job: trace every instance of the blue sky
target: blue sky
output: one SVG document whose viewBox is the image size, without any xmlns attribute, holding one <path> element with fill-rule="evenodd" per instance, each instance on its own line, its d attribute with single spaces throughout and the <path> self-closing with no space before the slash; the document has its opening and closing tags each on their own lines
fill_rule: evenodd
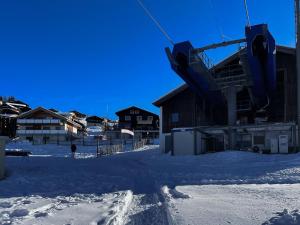
<svg viewBox="0 0 300 225">
<path fill-rule="evenodd" d="M 135 0 L 26 0 L 0 1 L 0 66 L 1 88 L 0 95 L 9 96 L 14 96 L 28 103 L 33 107 L 42 106 L 49 108 L 56 108 L 63 111 L 75 109 L 88 114 L 95 114 L 115 118 L 114 112 L 125 107 L 135 105 L 149 110 L 158 113 L 158 109 L 152 106 L 152 102 L 169 91 L 182 83 L 181 79 L 171 70 L 163 49 L 170 44 L 146 15 Z M 221 41 L 220 27 L 226 36 L 234 39 L 243 37 L 246 22 L 244 8 L 242 0 L 144 0 L 144 4 L 160 22 L 175 42 L 189 40 L 197 47 Z M 295 41 L 293 0 L 253 0 L 248 2 L 251 24 L 268 23 L 270 29 L 278 44 L 290 46 L 294 46 Z M 209 56 L 216 62 L 235 51 L 237 47 L 233 46 L 208 52 Z"/>
</svg>

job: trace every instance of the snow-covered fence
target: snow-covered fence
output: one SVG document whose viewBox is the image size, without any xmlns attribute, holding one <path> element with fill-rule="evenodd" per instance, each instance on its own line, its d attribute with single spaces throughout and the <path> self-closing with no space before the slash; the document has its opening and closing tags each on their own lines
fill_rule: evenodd
<svg viewBox="0 0 300 225">
<path fill-rule="evenodd" d="M 146 139 L 142 139 L 144 140 L 138 141 L 133 143 L 133 149 L 136 149 L 141 148 L 146 145 L 146 144 L 148 140 Z"/>
<path fill-rule="evenodd" d="M 97 156 L 105 155 L 109 155 L 114 154 L 118 152 L 122 152 L 129 151 L 141 148 L 146 145 L 147 141 L 146 139 L 141 139 L 143 140 L 136 141 L 132 140 L 131 142 L 124 142 L 117 144 L 103 145 L 99 144 L 97 147 Z"/>
<path fill-rule="evenodd" d="M 121 144 L 117 145 L 107 145 L 97 146 L 97 156 L 105 155 L 109 155 L 114 154 L 118 152 L 122 152 L 123 150 L 123 145 Z"/>
<path fill-rule="evenodd" d="M 76 139 L 66 141 L 62 141 L 46 140 L 42 143 L 38 143 L 32 142 L 33 145 L 49 144 L 53 144 L 65 146 L 70 146 L 68 145 L 74 144 L 78 146 L 84 146 L 111 145 L 120 145 L 120 144 L 133 146 L 134 149 L 139 148 L 143 146 L 148 143 L 148 144 L 152 144 L 155 143 L 155 140 L 148 138 L 150 139 L 115 139 L 97 140 L 96 138 L 90 139 L 92 138 L 85 138 L 81 137 Z"/>
</svg>

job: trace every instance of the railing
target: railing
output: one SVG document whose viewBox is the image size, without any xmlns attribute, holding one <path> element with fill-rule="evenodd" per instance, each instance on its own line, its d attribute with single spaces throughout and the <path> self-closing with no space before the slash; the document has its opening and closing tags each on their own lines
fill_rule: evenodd
<svg viewBox="0 0 300 225">
<path fill-rule="evenodd" d="M 220 88 L 224 88 L 230 86 L 243 86 L 248 84 L 248 80 L 246 75 L 242 74 L 242 75 L 229 76 L 218 78 L 215 79 L 219 87 Z"/>
<path fill-rule="evenodd" d="M 207 68 L 208 69 L 210 69 L 215 66 L 214 65 L 207 55 L 206 54 L 205 52 L 197 53 L 199 54 L 193 54 L 191 51 L 189 54 L 189 62 L 190 64 L 199 63 L 199 61 L 202 61 L 203 63 Z"/>
<path fill-rule="evenodd" d="M 22 134 L 20 135 L 31 134 L 67 134 L 68 131 L 64 130 L 17 130 L 17 134 L 19 135 Z"/>
<path fill-rule="evenodd" d="M 122 152 L 135 150 L 141 148 L 146 145 L 147 141 L 146 139 L 141 139 L 143 140 L 131 140 L 131 143 L 124 143 L 124 140 L 120 142 L 122 143 L 116 144 L 110 144 L 112 145 L 102 144 L 98 143 L 96 149 L 96 156 L 98 157 L 104 155 L 109 155 L 114 154 L 118 152 Z"/>
<path fill-rule="evenodd" d="M 61 120 L 59 119 L 18 119 L 17 122 L 19 124 L 60 124 Z"/>
</svg>

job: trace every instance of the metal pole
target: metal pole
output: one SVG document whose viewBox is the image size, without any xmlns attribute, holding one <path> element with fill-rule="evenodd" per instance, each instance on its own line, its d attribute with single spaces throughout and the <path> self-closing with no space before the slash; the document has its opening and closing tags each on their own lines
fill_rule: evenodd
<svg viewBox="0 0 300 225">
<path fill-rule="evenodd" d="M 204 51 L 217 48 L 221 47 L 225 47 L 230 45 L 239 44 L 247 41 L 245 40 L 247 39 L 242 38 L 242 39 L 233 40 L 229 41 L 225 41 L 220 43 L 211 44 L 203 47 L 194 49 L 192 50 L 192 54 L 198 54 L 203 52 Z"/>
<path fill-rule="evenodd" d="M 300 7 L 299 9 L 300 4 L 299 0 L 295 0 L 295 8 L 296 22 L 295 20 L 296 28 L 296 60 L 297 78 L 297 120 L 298 130 L 297 128 L 298 136 L 297 134 L 298 140 L 298 147 L 299 149 L 300 139 L 300 134 L 299 130 L 300 126 L 300 26 Z"/>
<path fill-rule="evenodd" d="M 3 179 L 4 179 L 5 175 L 5 145 L 8 140 L 8 138 L 3 136 L 0 136 L 0 180 Z"/>
<path fill-rule="evenodd" d="M 236 125 L 237 117 L 237 101 L 236 97 L 237 93 L 237 87 L 233 86 L 231 86 L 227 88 L 226 93 L 227 103 L 228 117 L 229 135 L 229 146 L 230 150 L 233 150 L 235 147 L 235 130 L 231 128 Z"/>
<path fill-rule="evenodd" d="M 100 156 L 99 155 L 99 137 L 97 135 L 97 147 L 96 152 L 97 150 L 96 157 Z"/>
</svg>

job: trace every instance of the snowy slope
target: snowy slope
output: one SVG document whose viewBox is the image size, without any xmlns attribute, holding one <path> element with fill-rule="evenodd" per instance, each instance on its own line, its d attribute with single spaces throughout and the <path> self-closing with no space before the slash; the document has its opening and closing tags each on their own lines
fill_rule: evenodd
<svg viewBox="0 0 300 225">
<path fill-rule="evenodd" d="M 8 172 L 8 178 L 0 182 L 0 224 L 161 224 L 272 224 L 299 224 L 299 213 L 293 210 L 300 209 L 300 154 L 286 155 L 264 155 L 247 152 L 233 151 L 195 156 L 173 157 L 169 155 L 161 155 L 157 146 L 148 146 L 138 151 L 122 153 L 115 155 L 96 158 L 90 149 L 80 149 L 76 160 L 69 157 L 68 149 L 62 149 L 54 145 L 44 146 L 20 146 L 7 146 L 12 148 L 33 150 L 34 155 L 26 158 L 9 157 L 6 161 Z"/>
</svg>

